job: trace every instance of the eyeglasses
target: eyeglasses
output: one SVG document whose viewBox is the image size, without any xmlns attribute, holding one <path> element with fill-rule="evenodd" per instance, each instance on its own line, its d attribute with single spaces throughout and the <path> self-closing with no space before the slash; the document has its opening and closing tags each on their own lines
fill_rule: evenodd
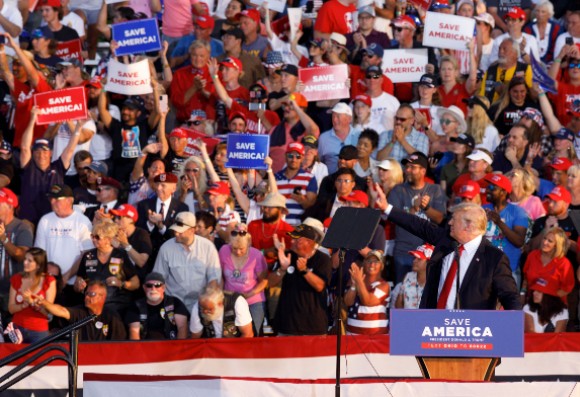
<svg viewBox="0 0 580 397">
<path fill-rule="evenodd" d="M 299 154 L 293 154 L 291 153 L 286 155 L 286 157 L 289 159 L 301 159 L 303 156 Z"/>
<path fill-rule="evenodd" d="M 107 186 L 101 186 L 103 187 L 99 187 L 95 190 L 98 192 L 106 191 L 111 190 L 111 187 Z"/>
<path fill-rule="evenodd" d="M 104 238 L 102 237 L 97 234 L 91 234 L 91 238 L 96 240 L 99 241 Z"/>
<path fill-rule="evenodd" d="M 372 58 L 376 55 L 372 54 L 365 53 L 364 55 L 363 53 L 363 57 Z"/>
<path fill-rule="evenodd" d="M 188 121 L 187 124 L 189 126 L 196 125 L 194 126 L 199 126 L 202 122 L 203 121 L 197 120 L 193 121 Z"/>
<path fill-rule="evenodd" d="M 395 121 L 402 122 L 404 122 L 410 119 L 411 118 L 406 118 L 395 116 L 394 119 L 395 117 Z"/>
<path fill-rule="evenodd" d="M 393 30 L 397 32 L 401 32 L 407 28 L 401 27 L 394 27 Z"/>
<path fill-rule="evenodd" d="M 240 231 L 234 230 L 231 231 L 231 236 L 236 237 L 238 236 L 243 237 L 247 235 L 248 233 L 248 231 L 242 230 Z"/>
<path fill-rule="evenodd" d="M 157 288 L 155 289 L 161 288 L 164 284 L 159 282 L 157 283 L 146 283 L 145 282 L 144 287 L 148 289 Z"/>
<path fill-rule="evenodd" d="M 570 63 L 568 67 L 570 68 L 568 69 L 572 69 L 576 68 L 580 69 L 580 62 L 576 63 Z"/>
<path fill-rule="evenodd" d="M 201 170 L 198 168 L 186 168 L 185 171 L 187 173 L 197 173 Z"/>
<path fill-rule="evenodd" d="M 378 74 L 373 74 L 375 75 L 368 75 L 367 74 L 366 79 L 378 79 L 382 77 L 382 76 Z"/>
<path fill-rule="evenodd" d="M 458 122 L 456 120 L 448 119 L 442 119 L 444 118 L 440 119 L 440 123 L 443 125 L 447 125 Z"/>
<path fill-rule="evenodd" d="M 86 292 L 85 295 L 92 298 L 93 297 L 97 296 L 98 295 L 102 295 L 96 292 L 90 291 L 92 292 Z"/>
<path fill-rule="evenodd" d="M 338 179 L 334 182 L 341 184 L 345 184 L 350 183 L 355 181 L 351 179 Z"/>
<path fill-rule="evenodd" d="M 195 226 L 191 226 L 184 223 L 180 221 L 175 221 L 174 224 L 179 227 L 185 227 L 192 228 Z"/>
</svg>

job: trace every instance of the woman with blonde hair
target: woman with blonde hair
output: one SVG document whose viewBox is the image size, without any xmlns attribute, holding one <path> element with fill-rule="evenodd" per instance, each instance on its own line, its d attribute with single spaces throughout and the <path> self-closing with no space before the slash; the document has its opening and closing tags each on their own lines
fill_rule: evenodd
<svg viewBox="0 0 580 397">
<path fill-rule="evenodd" d="M 490 106 L 489 100 L 483 96 L 473 96 L 466 100 L 468 109 L 467 112 L 467 131 L 474 139 L 477 147 L 487 149 L 488 151 L 493 153 L 499 144 L 500 140 L 498 131 L 489 117 L 487 112 Z"/>
<path fill-rule="evenodd" d="M 118 312 L 123 316 L 124 312 L 133 302 L 132 292 L 139 288 L 140 282 L 134 266 L 131 262 L 126 251 L 121 248 L 115 248 L 112 244 L 118 233 L 118 225 L 109 219 L 105 219 L 95 224 L 92 231 L 91 236 L 95 248 L 85 252 L 81 258 L 74 286 L 75 291 L 83 294 L 90 280 L 99 280 L 107 284 L 107 296 L 105 305 Z"/>
<path fill-rule="evenodd" d="M 526 169 L 513 169 L 505 175 L 510 179 L 512 187 L 512 191 L 509 197 L 510 202 L 523 208 L 532 222 L 546 214 L 546 211 L 541 200 L 538 196 L 533 195 L 536 189 L 535 177 Z"/>
<path fill-rule="evenodd" d="M 522 286 L 522 291 L 526 291 L 527 286 L 531 286 L 537 283 L 546 285 L 548 284 L 555 285 L 555 290 L 558 296 L 566 303 L 566 296 L 573 290 L 575 283 L 574 271 L 572 266 L 566 256 L 569 244 L 566 234 L 562 228 L 558 227 L 549 228 L 544 230 L 541 244 L 539 249 L 532 250 L 526 260 L 523 271 L 524 273 L 524 280 Z"/>
<path fill-rule="evenodd" d="M 580 165 L 573 165 L 568 169 L 567 173 L 568 177 L 566 186 L 571 194 L 572 198 L 569 210 L 580 210 Z"/>
<path fill-rule="evenodd" d="M 190 211 L 194 213 L 204 208 L 207 208 L 207 203 L 204 197 L 204 195 L 207 189 L 207 176 L 206 167 L 203 160 L 197 156 L 190 156 L 185 162 L 179 176 L 179 181 L 176 195 L 180 201 L 188 205 Z"/>
<path fill-rule="evenodd" d="M 442 56 L 439 64 L 440 68 L 441 85 L 439 86 L 438 91 L 441 101 L 441 105 L 444 107 L 449 107 L 454 105 L 460 108 L 465 115 L 467 109 L 463 100 L 470 97 L 474 93 L 477 88 L 476 84 L 477 68 L 471 68 L 475 71 L 469 75 L 469 79 L 464 83 L 459 81 L 460 72 L 457 60 L 454 56 Z"/>
<path fill-rule="evenodd" d="M 254 326 L 255 335 L 259 335 L 264 318 L 265 296 L 264 291 L 268 284 L 267 273 L 268 275 L 268 269 L 266 261 L 261 251 L 251 246 L 252 237 L 249 233 L 245 224 L 238 223 L 231 232 L 229 243 L 221 247 L 219 251 L 219 257 L 222 269 L 224 280 L 224 290 L 236 292 L 244 296 L 248 303 Z"/>
</svg>

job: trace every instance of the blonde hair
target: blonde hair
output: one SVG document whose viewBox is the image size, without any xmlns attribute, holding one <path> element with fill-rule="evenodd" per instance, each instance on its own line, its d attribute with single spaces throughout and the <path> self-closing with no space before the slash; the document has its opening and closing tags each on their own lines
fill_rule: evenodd
<svg viewBox="0 0 580 397">
<path fill-rule="evenodd" d="M 116 223 L 109 219 L 104 219 L 97 223 L 93 227 L 92 234 L 98 236 L 112 239 L 116 237 L 119 229 Z"/>
<path fill-rule="evenodd" d="M 580 176 L 580 166 L 578 165 L 573 165 L 568 169 L 567 174 L 569 176 L 573 176 L 577 177 Z"/>
<path fill-rule="evenodd" d="M 383 184 L 383 188 L 389 189 L 385 191 L 385 195 L 395 186 L 404 182 L 404 180 L 402 167 L 399 161 L 392 157 L 385 159 L 390 162 L 391 168 L 389 174 L 389 180 L 386 187 Z"/>
<path fill-rule="evenodd" d="M 468 202 L 464 202 L 453 206 L 450 210 L 453 214 L 458 213 L 466 223 L 471 230 L 473 225 L 476 229 L 476 230 L 480 235 L 484 235 L 486 231 L 487 227 L 487 216 L 485 211 L 480 205 L 473 203 Z"/>
<path fill-rule="evenodd" d="M 545 229 L 543 233 L 543 238 L 551 234 L 554 236 L 555 244 L 553 258 L 563 258 L 566 254 L 568 250 L 569 246 L 568 239 L 563 229 L 559 227 L 553 227 L 555 228 Z"/>
<path fill-rule="evenodd" d="M 474 103 L 472 110 L 472 115 L 468 118 L 467 123 L 468 125 L 467 130 L 469 134 L 473 137 L 476 144 L 481 144 L 485 135 L 485 131 L 488 126 L 493 124 L 486 111 L 484 108 Z M 485 97 L 481 96 L 476 96 L 479 100 L 485 104 L 488 109 L 490 106 L 489 100 Z"/>
<path fill-rule="evenodd" d="M 232 247 L 234 242 L 238 242 L 246 244 L 246 246 L 249 250 L 252 245 L 252 238 L 251 234 L 247 231 L 247 225 L 243 223 L 239 223 L 235 226 L 233 231 L 237 231 L 239 233 L 240 231 L 245 232 L 247 233 L 243 235 L 238 234 L 237 236 L 230 236 L 230 237 L 229 243 Z"/>
<path fill-rule="evenodd" d="M 457 59 L 454 56 L 448 55 L 441 57 L 439 64 L 439 68 L 441 68 L 443 64 L 443 63 L 447 62 L 452 64 L 454 69 L 455 70 L 457 75 L 456 76 L 455 80 L 459 82 L 459 67 Z"/>
<path fill-rule="evenodd" d="M 528 170 L 524 169 L 513 169 L 506 174 L 506 175 L 510 180 L 514 180 L 520 182 L 522 190 L 526 198 L 532 195 L 536 189 L 536 186 L 534 177 Z M 512 186 L 514 185 L 512 181 Z"/>
</svg>

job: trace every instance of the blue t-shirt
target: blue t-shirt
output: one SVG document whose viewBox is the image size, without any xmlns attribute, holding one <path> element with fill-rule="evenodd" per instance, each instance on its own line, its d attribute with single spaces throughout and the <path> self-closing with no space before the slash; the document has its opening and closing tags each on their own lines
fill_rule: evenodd
<svg viewBox="0 0 580 397">
<path fill-rule="evenodd" d="M 509 259 L 512 272 L 516 270 L 518 265 L 521 254 L 521 248 L 516 247 L 504 236 L 499 227 L 492 222 L 488 221 L 485 237 L 497 248 L 501 249 Z M 500 216 L 503 222 L 511 229 L 517 226 L 521 226 L 527 228 L 529 224 L 528 216 L 524 209 L 514 204 L 508 203 L 506 207 L 500 212 Z M 486 204 L 482 206 L 485 209 L 494 209 L 493 204 Z"/>
</svg>

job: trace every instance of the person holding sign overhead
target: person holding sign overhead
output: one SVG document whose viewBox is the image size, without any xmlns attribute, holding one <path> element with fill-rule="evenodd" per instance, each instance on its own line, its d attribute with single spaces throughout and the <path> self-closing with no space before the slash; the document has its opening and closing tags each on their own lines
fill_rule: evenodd
<svg viewBox="0 0 580 397">
<path fill-rule="evenodd" d="M 463 203 L 453 207 L 453 215 L 448 228 L 439 227 L 423 219 L 390 205 L 381 190 L 377 188 L 378 199 L 375 206 L 383 211 L 387 218 L 398 226 L 419 237 L 435 247 L 429 263 L 430 268 L 421 300 L 420 309 L 452 309 L 459 308 L 467 310 L 495 310 L 499 301 L 505 310 L 522 310 L 522 305 L 519 296 L 519 292 L 511 272 L 508 259 L 503 252 L 491 245 L 483 236 L 486 230 L 487 218 L 485 212 L 479 205 L 472 203 Z M 459 296 L 457 296 L 456 284 L 458 284 Z M 455 279 L 459 276 L 459 282 Z"/>
</svg>

